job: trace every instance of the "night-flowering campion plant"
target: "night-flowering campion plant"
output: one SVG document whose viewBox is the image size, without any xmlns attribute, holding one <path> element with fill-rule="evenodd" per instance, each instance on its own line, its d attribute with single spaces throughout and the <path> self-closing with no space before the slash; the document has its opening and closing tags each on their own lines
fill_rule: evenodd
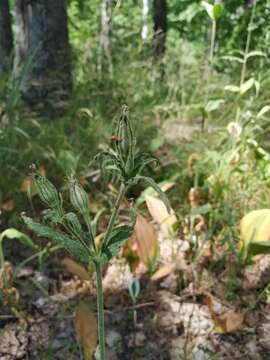
<svg viewBox="0 0 270 360">
<path fill-rule="evenodd" d="M 69 178 L 69 200 L 75 212 L 66 212 L 64 206 L 61 194 L 47 178 L 39 173 L 35 165 L 31 166 L 32 174 L 40 198 L 48 208 L 42 224 L 34 221 L 23 213 L 23 219 L 27 226 L 39 236 L 49 238 L 64 248 L 77 260 L 88 264 L 92 262 L 95 266 L 96 276 L 99 346 L 98 353 L 101 360 L 106 360 L 105 349 L 104 318 L 102 280 L 102 265 L 116 255 L 125 241 L 132 236 L 136 220 L 136 211 L 131 206 L 129 210 L 130 214 L 130 223 L 122 226 L 116 225 L 121 204 L 126 194 L 131 187 L 139 182 L 143 182 L 152 187 L 158 192 L 168 209 L 170 207 L 166 196 L 152 178 L 140 175 L 146 165 L 152 162 L 157 163 L 157 159 L 147 154 L 139 152 L 136 147 L 136 139 L 128 115 L 128 108 L 124 105 L 120 116 L 116 123 L 113 135 L 111 137 L 111 145 L 96 155 L 94 161 L 98 163 L 102 174 L 111 174 L 119 188 L 119 192 L 110 216 L 109 221 L 103 239 L 99 244 L 95 244 L 96 230 L 96 221 L 91 219 L 89 198 L 86 192 L 74 177 Z M 80 223 L 80 218 L 84 223 Z"/>
</svg>

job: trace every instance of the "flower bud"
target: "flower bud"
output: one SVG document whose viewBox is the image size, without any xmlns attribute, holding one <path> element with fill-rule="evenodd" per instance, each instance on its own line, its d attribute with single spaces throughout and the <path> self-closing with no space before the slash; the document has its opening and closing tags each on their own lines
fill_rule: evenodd
<svg viewBox="0 0 270 360">
<path fill-rule="evenodd" d="M 86 192 L 79 184 L 76 179 L 72 179 L 70 183 L 70 201 L 75 210 L 83 214 L 83 213 L 87 213 L 89 210 L 89 200 L 88 196 Z"/>
<path fill-rule="evenodd" d="M 53 184 L 44 176 L 43 176 L 37 172 L 34 172 L 33 175 L 34 180 L 37 188 L 38 194 L 42 201 L 51 207 L 55 207 L 59 202 L 59 195 L 57 190 Z"/>
</svg>

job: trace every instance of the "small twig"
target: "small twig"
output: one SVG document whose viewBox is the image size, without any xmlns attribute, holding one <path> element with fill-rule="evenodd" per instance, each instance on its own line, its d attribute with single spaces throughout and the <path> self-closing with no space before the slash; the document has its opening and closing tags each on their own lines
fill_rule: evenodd
<svg viewBox="0 0 270 360">
<path fill-rule="evenodd" d="M 0 319 L 16 319 L 20 317 L 13 315 L 0 315 Z"/>
<path fill-rule="evenodd" d="M 146 302 L 148 303 L 137 304 L 137 305 L 125 307 L 120 309 L 116 309 L 112 311 L 110 310 L 106 310 L 104 311 L 108 314 L 114 314 L 115 312 L 119 312 L 133 310 L 139 309 L 144 307 L 153 306 L 156 304 L 153 302 Z"/>
</svg>

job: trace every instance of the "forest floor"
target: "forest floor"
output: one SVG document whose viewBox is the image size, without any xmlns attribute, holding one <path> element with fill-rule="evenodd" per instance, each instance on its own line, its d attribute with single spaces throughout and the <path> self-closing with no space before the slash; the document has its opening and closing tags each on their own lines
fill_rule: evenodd
<svg viewBox="0 0 270 360">
<path fill-rule="evenodd" d="M 268 255 L 259 260 L 257 264 L 244 275 L 241 293 L 235 294 L 233 300 L 227 301 L 228 287 L 228 275 L 222 271 L 212 271 L 208 269 L 209 255 L 206 249 L 198 261 L 190 263 L 188 254 L 189 248 L 188 243 L 178 238 L 173 241 L 160 232 L 159 237 L 162 270 L 154 279 L 150 278 L 144 265 L 140 264 L 135 271 L 135 276 L 140 280 L 141 290 L 136 306 L 132 303 L 128 291 L 128 284 L 132 276 L 129 267 L 121 256 L 111 261 L 104 271 L 103 281 L 105 297 L 106 337 L 108 360 L 151 359 L 194 360 L 215 359 L 219 360 L 246 359 L 258 360 L 270 358 L 270 323 L 269 306 L 258 300 L 258 285 L 270 268 L 270 259 Z M 31 360 L 60 359 L 83 359 L 82 350 L 76 338 L 74 327 L 74 308 L 80 299 L 86 299 L 95 310 L 96 291 L 94 278 L 84 281 L 66 271 L 63 265 L 63 253 L 52 256 L 44 268 L 29 266 L 20 267 L 13 285 L 20 299 L 15 307 L 2 307 L 0 311 L 1 336 L 0 347 L 0 360 L 27 359 Z M 7 256 L 15 261 L 20 259 L 20 245 L 16 245 Z M 134 311 L 138 318 L 134 324 Z M 183 279 L 188 279 L 187 285 L 183 284 Z"/>
<path fill-rule="evenodd" d="M 192 258 L 189 244 L 181 233 L 172 239 L 164 234 L 161 229 L 156 227 L 160 249 L 159 270 L 153 278 L 141 262 L 132 273 L 122 253 L 103 269 L 103 279 L 105 306 L 106 340 L 108 360 L 234 360 L 259 360 L 270 359 L 270 303 L 262 300 L 270 294 L 268 287 L 270 270 L 270 255 L 266 255 L 257 260 L 255 264 L 244 271 L 236 269 L 233 277 L 235 263 L 233 258 L 231 266 L 216 266 L 228 249 L 224 247 L 218 248 L 214 255 L 208 247 L 203 245 L 197 259 Z M 62 252 L 52 255 L 44 262 L 33 261 L 16 269 L 17 264 L 22 264 L 27 255 L 24 248 L 18 243 L 3 250 L 7 259 L 12 259 L 12 263 L 6 264 L 11 279 L 16 271 L 9 296 L 17 301 L 7 300 L 5 306 L 0 308 L 0 360 L 28 359 L 33 360 L 83 360 L 83 350 L 76 337 L 74 326 L 74 315 L 76 306 L 80 300 L 87 301 L 92 310 L 96 311 L 96 291 L 94 275 L 86 280 L 74 275 L 64 266 L 66 255 Z M 200 126 L 180 125 L 177 121 L 164 128 L 166 143 L 176 143 L 184 139 L 188 141 L 194 132 L 200 130 Z M 132 277 L 139 279 L 141 289 L 136 305 L 132 302 L 128 288 Z M 5 303 L 5 295 L 1 291 L 1 296 Z M 238 280 L 238 285 L 232 284 Z"/>
</svg>

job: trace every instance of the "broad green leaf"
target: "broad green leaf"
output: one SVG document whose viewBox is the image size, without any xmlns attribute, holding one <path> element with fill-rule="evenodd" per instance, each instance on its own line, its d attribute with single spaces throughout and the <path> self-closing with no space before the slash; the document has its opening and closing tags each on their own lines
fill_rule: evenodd
<svg viewBox="0 0 270 360">
<path fill-rule="evenodd" d="M 240 92 L 240 87 L 235 85 L 227 85 L 223 88 L 227 91 L 236 92 Z"/>
<path fill-rule="evenodd" d="M 40 237 L 45 237 L 51 239 L 64 248 L 73 256 L 77 259 L 81 261 L 89 262 L 89 252 L 87 248 L 83 245 L 77 241 L 74 241 L 61 231 L 53 229 L 47 226 L 35 222 L 30 218 L 23 215 L 22 217 L 24 222 L 29 228 L 31 230 L 36 233 Z"/>
<path fill-rule="evenodd" d="M 208 14 L 211 19 L 214 20 L 215 20 L 214 13 L 214 6 L 205 1 L 201 1 L 203 2 L 201 3 L 204 8 Z"/>
<path fill-rule="evenodd" d="M 257 118 L 260 118 L 261 117 L 270 110 L 270 105 L 267 105 L 265 106 L 261 109 L 257 115 Z"/>
<path fill-rule="evenodd" d="M 251 57 L 258 56 L 264 57 L 267 55 L 261 51 L 252 51 L 248 53 L 246 57 L 247 59 Z"/>
<path fill-rule="evenodd" d="M 250 79 L 243 83 L 240 87 L 240 93 L 243 94 L 247 92 L 254 84 L 254 78 L 250 78 Z"/>
<path fill-rule="evenodd" d="M 23 245 L 33 248 L 37 248 L 37 244 L 36 246 L 31 239 L 25 234 L 13 228 L 11 228 L 2 232 L 0 236 L 0 242 L 2 242 L 4 238 L 13 239 L 19 240 Z"/>
<path fill-rule="evenodd" d="M 212 209 L 211 205 L 208 203 L 204 205 L 196 208 L 191 209 L 191 215 L 203 215 L 209 213 Z"/>
<path fill-rule="evenodd" d="M 206 109 L 207 112 L 211 112 L 216 110 L 219 109 L 220 105 L 226 102 L 224 101 L 226 100 L 221 99 L 217 99 L 215 100 L 211 100 L 207 102 Z"/>
<path fill-rule="evenodd" d="M 102 252 L 106 257 L 108 262 L 112 257 L 113 257 L 117 255 L 120 249 L 124 242 L 132 236 L 134 230 L 132 226 L 126 225 L 122 225 L 124 226 L 117 227 L 113 230 L 106 244 L 103 244 L 102 251 Z"/>
<path fill-rule="evenodd" d="M 222 60 L 235 61 L 240 63 L 244 63 L 244 60 L 241 58 L 236 56 L 230 55 L 227 55 L 220 57 Z"/>
<path fill-rule="evenodd" d="M 216 3 L 213 8 L 213 13 L 215 21 L 216 20 L 220 18 L 222 14 L 223 7 L 221 3 Z"/>
</svg>

